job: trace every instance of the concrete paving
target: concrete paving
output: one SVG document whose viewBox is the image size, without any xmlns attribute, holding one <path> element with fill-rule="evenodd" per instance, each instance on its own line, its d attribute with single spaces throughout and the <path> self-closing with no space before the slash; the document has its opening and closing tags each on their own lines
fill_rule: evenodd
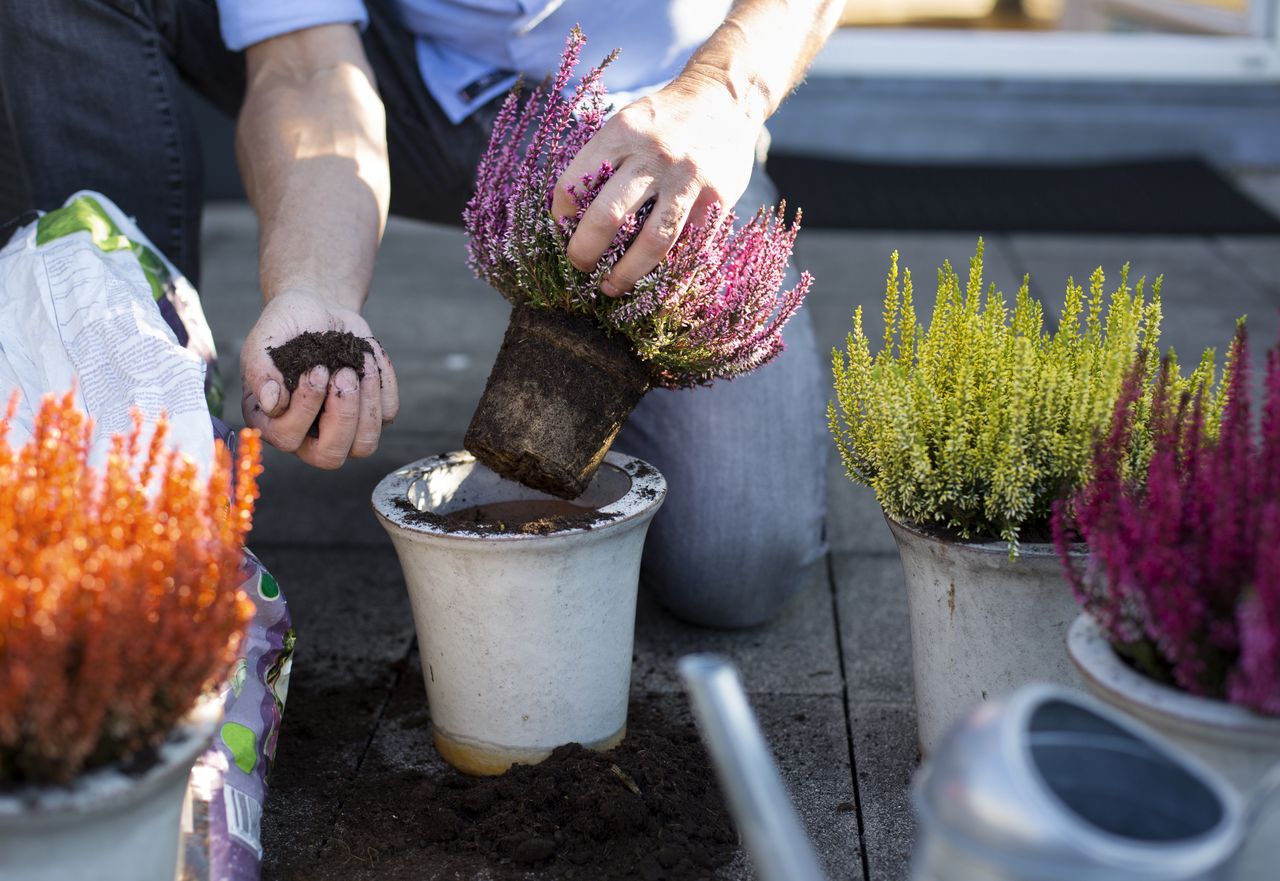
<svg viewBox="0 0 1280 881">
<path fill-rule="evenodd" d="M 343 812 L 344 797 L 355 787 L 377 786 L 379 777 L 438 761 L 421 732 L 396 721 L 423 703 L 411 621 L 396 558 L 368 507 L 369 492 L 381 475 L 415 458 L 458 447 L 505 325 L 505 303 L 466 271 L 460 231 L 393 221 L 383 246 L 367 316 L 397 364 L 403 409 L 375 456 L 331 473 L 314 471 L 281 454 L 269 453 L 253 547 L 285 587 L 300 635 L 289 702 L 264 823 L 267 879 L 378 878 L 379 855 L 343 852 L 343 828 L 362 819 Z M 905 607 L 896 552 L 872 493 L 848 482 L 833 462 L 829 504 L 830 557 L 789 607 L 766 626 L 733 633 L 685 626 L 643 595 L 638 616 L 633 691 L 678 708 L 683 702 L 673 670 L 676 658 L 689 651 L 721 651 L 739 664 L 768 739 L 831 879 L 904 880 L 914 829 L 906 793 L 918 760 Z M 1166 338 L 1186 357 L 1206 346 L 1225 346 L 1237 315 L 1248 312 L 1256 336 L 1255 358 L 1280 332 L 1280 238 L 1023 236 L 987 238 L 987 277 L 1011 295 L 1026 272 L 1052 312 L 1071 273 L 1081 280 L 1099 263 L 1114 277 L 1127 260 L 1136 274 L 1165 274 Z M 916 273 L 921 314 L 930 306 L 934 272 L 943 258 L 965 268 L 978 235 L 805 230 L 798 258 L 819 279 L 809 303 L 824 351 L 842 341 L 858 303 L 875 329 L 890 252 L 896 248 Z M 237 352 L 257 310 L 255 223 L 245 207 L 222 205 L 207 211 L 202 295 L 224 363 L 230 402 L 238 402 Z M 431 845 L 395 857 L 421 867 L 421 878 L 484 878 L 484 873 L 433 875 Z M 1260 199 L 1280 198 L 1279 176 L 1259 173 L 1245 182 Z M 752 877 L 745 855 L 718 873 L 721 879 Z"/>
</svg>

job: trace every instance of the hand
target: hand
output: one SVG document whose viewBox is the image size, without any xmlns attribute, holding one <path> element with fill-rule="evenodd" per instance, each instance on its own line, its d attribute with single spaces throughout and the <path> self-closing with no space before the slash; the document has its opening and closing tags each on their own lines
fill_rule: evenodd
<svg viewBox="0 0 1280 881">
<path fill-rule="evenodd" d="M 279 294 L 267 303 L 240 351 L 243 388 L 242 409 L 246 425 L 260 429 L 265 440 L 283 451 L 295 453 L 302 461 L 322 469 L 337 469 L 349 457 L 367 457 L 376 450 L 382 427 L 394 419 L 399 405 L 396 378 L 389 359 L 361 315 L 309 293 L 293 292 Z M 331 376 L 322 365 L 298 378 L 298 385 L 290 395 L 267 349 L 279 346 L 303 332 L 348 331 L 369 341 L 374 354 L 365 356 L 363 380 L 349 367 Z M 318 435 L 309 434 L 318 416 Z"/>
<path fill-rule="evenodd" d="M 662 261 L 688 222 L 699 223 L 712 203 L 731 208 L 745 190 L 752 172 L 762 123 L 752 118 L 722 83 L 685 75 L 665 88 L 622 109 L 579 151 L 557 183 L 551 211 L 556 218 L 572 216 L 575 209 L 566 187 L 580 184 L 583 175 L 594 175 L 606 160 L 616 171 L 586 211 L 568 245 L 568 257 L 575 267 L 585 272 L 593 271 L 627 215 L 636 213 L 651 197 L 657 200 L 637 238 L 599 286 L 604 294 L 616 297 L 631 290 L 637 281 Z"/>
</svg>

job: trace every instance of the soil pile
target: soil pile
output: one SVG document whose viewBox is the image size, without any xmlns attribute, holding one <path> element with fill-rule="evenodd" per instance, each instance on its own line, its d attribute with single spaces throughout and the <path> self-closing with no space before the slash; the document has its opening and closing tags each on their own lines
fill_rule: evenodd
<svg viewBox="0 0 1280 881">
<path fill-rule="evenodd" d="M 399 804 L 400 825 L 394 837 L 405 843 L 416 839 L 435 853 L 479 857 L 496 879 L 523 879 L 531 872 L 550 878 L 598 881 L 706 881 L 738 852 L 736 833 L 718 790 L 709 761 L 691 721 L 669 719 L 653 705 L 633 704 L 627 739 L 612 751 L 596 753 L 575 744 L 559 748 L 539 766 L 517 766 L 501 777 L 474 778 L 451 772 L 441 776 L 399 781 L 406 791 L 390 792 L 384 785 L 376 795 L 381 804 Z M 346 844 L 355 852 L 384 851 L 389 843 L 381 839 L 373 822 L 346 835 Z M 357 806 L 353 815 L 369 818 L 382 812 L 370 804 L 370 813 Z"/>
<path fill-rule="evenodd" d="M 278 347 L 268 347 L 267 351 L 284 378 L 286 387 L 290 393 L 296 390 L 301 377 L 316 366 L 323 366 L 327 368 L 331 376 L 343 368 L 353 368 L 360 379 L 364 378 L 365 356 L 374 354 L 370 341 L 348 332 L 327 331 L 323 332 L 304 332 Z"/>
</svg>

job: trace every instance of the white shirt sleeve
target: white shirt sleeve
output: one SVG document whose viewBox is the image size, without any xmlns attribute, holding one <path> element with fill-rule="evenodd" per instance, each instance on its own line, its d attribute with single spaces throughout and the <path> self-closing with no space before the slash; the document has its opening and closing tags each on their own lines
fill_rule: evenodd
<svg viewBox="0 0 1280 881">
<path fill-rule="evenodd" d="M 227 47 L 234 51 L 239 51 L 250 45 L 284 34 L 311 27 L 329 24 L 354 23 L 362 29 L 367 25 L 368 17 L 363 0 L 264 0 L 217 0 L 222 36 Z"/>
</svg>

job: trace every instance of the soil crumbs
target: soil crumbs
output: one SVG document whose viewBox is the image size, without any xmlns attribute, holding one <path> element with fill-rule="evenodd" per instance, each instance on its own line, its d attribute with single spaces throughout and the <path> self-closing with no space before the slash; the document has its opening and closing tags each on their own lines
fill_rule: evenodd
<svg viewBox="0 0 1280 881">
<path fill-rule="evenodd" d="M 360 379 L 364 378 L 365 356 L 375 354 L 370 342 L 349 332 L 325 331 L 302 333 L 278 347 L 268 347 L 268 353 L 283 376 L 287 390 L 291 393 L 295 391 L 302 376 L 318 365 L 327 368 L 331 376 L 343 368 L 353 368 Z"/>
<path fill-rule="evenodd" d="M 692 721 L 671 719 L 655 706 L 639 701 L 631 706 L 628 737 L 615 749 L 599 754 L 575 744 L 561 747 L 539 766 L 516 766 L 501 777 L 476 778 L 449 771 L 435 776 L 416 771 L 380 777 L 377 785 L 349 795 L 343 809 L 348 816 L 363 818 L 343 835 L 342 853 L 377 855 L 384 871 L 399 863 L 395 851 L 417 850 L 413 863 L 422 874 L 434 867 L 473 872 L 502 881 L 535 877 L 605 881 L 705 881 L 738 852 L 737 835 L 717 787 L 709 761 Z"/>
</svg>

